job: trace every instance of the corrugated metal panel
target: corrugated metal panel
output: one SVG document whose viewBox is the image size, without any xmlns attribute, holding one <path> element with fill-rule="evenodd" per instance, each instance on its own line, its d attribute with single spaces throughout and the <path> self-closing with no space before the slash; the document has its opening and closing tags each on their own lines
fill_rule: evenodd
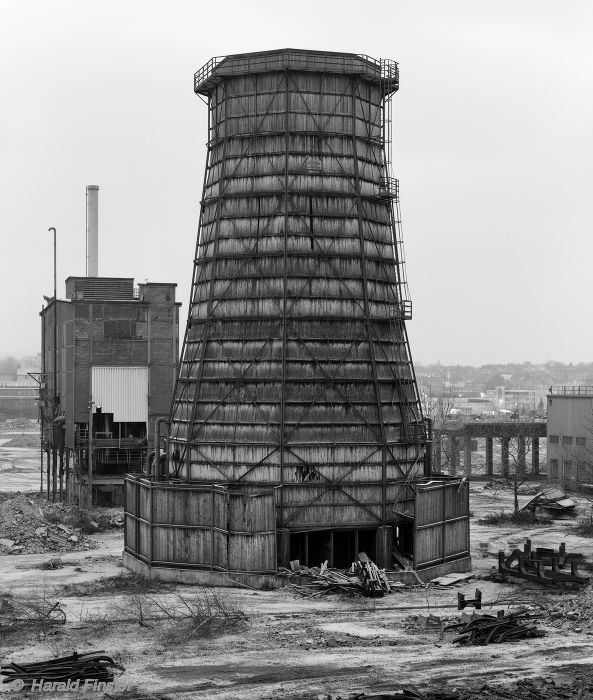
<svg viewBox="0 0 593 700">
<path fill-rule="evenodd" d="M 101 407 L 103 413 L 113 413 L 115 422 L 148 422 L 148 367 L 112 367 L 92 366 L 92 399 L 95 403 L 95 407 Z"/>
</svg>

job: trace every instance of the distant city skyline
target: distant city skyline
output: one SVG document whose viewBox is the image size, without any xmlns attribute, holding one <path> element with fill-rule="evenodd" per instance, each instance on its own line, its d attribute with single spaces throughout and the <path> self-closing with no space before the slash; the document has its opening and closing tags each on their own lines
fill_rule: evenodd
<svg viewBox="0 0 593 700">
<path fill-rule="evenodd" d="M 207 108 L 192 91 L 193 74 L 213 56 L 285 47 L 353 52 L 394 59 L 400 65 L 400 90 L 393 98 L 393 166 L 400 185 L 404 238 L 414 318 L 408 325 L 413 362 L 474 365 L 521 360 L 579 362 L 592 358 L 593 332 L 586 303 L 593 295 L 589 201 L 593 172 L 593 53 L 589 44 L 593 28 L 593 4 L 580 0 L 562 4 L 546 0 L 479 2 L 474 0 L 369 2 L 301 2 L 295 14 L 268 0 L 247 4 L 232 0 L 225 5 L 225 31 L 196 31 L 196 27 L 216 27 L 221 8 L 187 1 L 124 3 L 107 0 L 94 5 L 67 0 L 5 3 L 0 31 L 0 67 L 5 107 L 0 113 L 2 270 L 0 277 L 0 354 L 34 354 L 40 347 L 40 312 L 44 295 L 51 296 L 53 287 L 52 237 L 47 228 L 56 226 L 58 245 L 58 296 L 63 298 L 65 277 L 85 274 L 85 186 L 99 184 L 99 275 L 178 283 L 182 329 L 187 312 L 207 139 Z"/>
</svg>

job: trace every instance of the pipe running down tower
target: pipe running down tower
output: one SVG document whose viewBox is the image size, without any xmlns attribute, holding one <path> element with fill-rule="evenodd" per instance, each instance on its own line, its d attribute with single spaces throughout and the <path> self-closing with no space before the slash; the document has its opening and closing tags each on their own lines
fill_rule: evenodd
<svg viewBox="0 0 593 700">
<path fill-rule="evenodd" d="M 398 64 L 361 55 L 287 49 L 213 59 L 195 75 L 195 92 L 208 102 L 208 150 L 188 320 L 171 413 L 169 473 L 184 483 L 214 484 L 252 495 L 272 490 L 280 559 L 306 557 L 303 546 L 338 564 L 339 551 L 380 539 L 382 529 L 391 527 L 402 484 L 425 475 L 427 437 L 404 323 L 411 317 L 402 252 L 397 182 L 390 173 L 390 99 L 398 88 Z M 391 547 L 376 546 L 375 555 L 387 565 Z"/>
</svg>

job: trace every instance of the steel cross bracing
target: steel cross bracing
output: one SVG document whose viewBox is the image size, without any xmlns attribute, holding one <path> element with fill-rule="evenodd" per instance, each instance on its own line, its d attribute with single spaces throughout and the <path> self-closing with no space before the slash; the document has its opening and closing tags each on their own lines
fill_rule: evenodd
<svg viewBox="0 0 593 700">
<path fill-rule="evenodd" d="M 194 398 L 191 416 L 188 426 L 188 431 L 193 430 L 200 381 L 203 370 L 207 333 L 209 329 L 213 310 L 212 303 L 213 297 L 212 292 L 209 296 L 209 304 L 206 322 L 203 326 L 201 338 L 195 344 L 194 353 L 188 367 L 195 363 L 197 351 L 201 344 L 201 354 L 199 366 L 201 375 L 195 381 L 196 390 L 193 397 Z M 183 359 L 187 350 L 190 330 L 193 326 L 192 319 L 192 311 L 193 301 L 196 297 L 198 285 L 200 281 L 198 273 L 204 269 L 200 264 L 199 248 L 202 242 L 200 235 L 197 242 L 192 287 L 190 307 L 188 313 L 188 320 L 182 354 Z M 220 219 L 220 207 L 224 205 L 224 186 L 222 186 L 220 195 L 216 203 L 217 211 L 216 219 L 217 234 L 219 233 Z M 187 456 L 187 451 L 190 446 L 190 440 L 194 437 L 188 433 L 183 445 L 183 452 L 180 457 L 179 464 L 182 465 Z M 212 147 L 209 147 L 207 165 L 205 173 L 202 200 L 205 194 Z M 277 90 L 268 104 L 268 109 L 262 116 L 260 120 L 260 127 L 264 120 L 267 112 L 271 107 L 278 92 Z M 239 162 L 243 159 L 248 152 L 253 141 L 248 141 Z M 200 217 L 200 234 L 203 233 L 203 217 L 204 209 L 202 205 Z M 211 276 L 210 285 L 211 293 L 215 280 L 215 266 Z M 215 262 L 219 239 L 219 235 L 215 235 Z M 229 139 L 224 139 L 223 149 L 225 149 Z M 209 132 L 211 127 L 210 107 L 209 109 Z M 186 392 L 192 385 L 188 384 L 182 393 Z M 224 183 L 224 178 L 221 173 L 220 184 Z M 224 152 L 222 162 L 224 168 L 225 163 Z M 268 226 L 273 218 L 273 214 L 269 219 Z M 218 128 L 220 128 L 220 121 L 218 121 Z M 235 172 L 239 167 L 237 163 Z M 177 387 L 174 394 L 177 395 Z"/>
<path fill-rule="evenodd" d="M 246 369 L 241 362 L 242 372 L 235 372 L 235 386 L 241 385 L 247 377 L 248 372 L 266 346 L 275 339 L 277 330 L 282 329 L 283 348 L 282 367 L 283 389 L 286 384 L 286 333 L 291 321 L 290 312 L 306 288 L 313 275 L 314 269 L 305 279 L 300 292 L 295 295 L 291 293 L 291 303 L 289 307 L 288 303 L 286 278 L 287 270 L 287 256 L 286 243 L 288 231 L 288 217 L 296 215 L 303 219 L 305 218 L 294 204 L 295 211 L 291 213 L 289 206 L 293 198 L 290 188 L 296 177 L 289 181 L 288 153 L 288 139 L 286 130 L 285 145 L 285 169 L 283 181 L 279 183 L 279 190 L 284 190 L 284 195 L 273 213 L 268 215 L 268 219 L 264 231 L 258 232 L 258 236 L 263 235 L 273 220 L 279 209 L 283 204 L 284 222 L 284 244 L 283 259 L 284 279 L 282 304 L 279 308 L 278 322 L 275 327 L 274 333 L 262 344 L 258 353 L 251 360 Z M 189 367 L 196 359 L 199 348 L 201 353 L 200 376 L 197 380 L 188 379 L 186 387 L 189 391 L 193 383 L 199 386 L 199 382 L 203 373 L 203 361 L 205 353 L 208 333 L 212 334 L 212 323 L 213 313 L 232 286 L 234 280 L 230 280 L 225 291 L 215 301 L 211 294 L 208 300 L 208 307 L 206 319 L 191 319 L 192 309 L 189 313 L 190 318 L 184 341 L 184 357 L 186 357 L 186 350 L 189 343 L 189 331 L 198 325 L 202 325 L 200 338 L 194 338 L 195 345 L 191 359 L 185 363 Z M 283 456 L 285 449 L 293 453 L 298 459 L 302 459 L 299 455 L 294 453 L 287 443 L 291 436 L 298 428 L 317 401 L 321 398 L 319 394 L 315 396 L 306 404 L 300 417 L 290 432 L 286 432 L 284 418 L 285 395 L 283 390 L 281 402 L 282 404 L 281 435 L 268 423 L 268 427 L 274 439 L 279 441 L 279 445 L 272 448 L 271 452 L 251 467 L 237 480 L 241 479 L 280 449 Z M 363 261 L 364 289 L 364 309 L 367 322 L 367 341 L 374 365 L 376 361 L 374 355 L 376 345 L 381 350 L 394 379 L 395 392 L 399 390 L 402 377 L 395 372 L 385 351 L 384 340 L 373 331 L 369 322 L 368 303 L 368 281 L 366 277 L 366 265 Z M 216 274 L 216 260 L 218 260 L 220 223 L 224 215 L 226 182 L 227 176 L 223 169 L 219 179 L 219 193 L 216 203 L 216 229 L 214 245 L 213 268 L 211 272 L 210 289 L 213 290 L 213 284 Z M 369 230 L 366 237 L 373 239 L 369 221 L 361 216 L 366 204 L 360 194 L 360 188 L 357 174 L 352 187 L 354 196 L 350 213 L 356 208 L 359 225 L 359 235 L 362 247 L 363 238 L 362 227 L 366 226 Z M 342 378 L 338 375 L 333 377 L 326 368 L 327 358 L 320 360 L 312 355 L 309 344 L 303 341 L 297 331 L 293 328 L 293 335 L 311 357 L 313 362 L 330 382 L 336 383 Z M 184 447 L 184 454 L 192 440 L 198 437 L 200 431 L 209 420 L 234 392 L 232 387 L 226 395 L 198 427 L 196 432 L 188 434 Z M 326 255 L 331 254 L 331 249 L 348 220 L 348 216 L 344 216 L 344 221 L 339 231 L 334 233 L 329 246 L 324 247 L 314 234 L 313 230 L 309 227 L 312 244 L 321 249 Z M 197 249 L 196 258 L 196 270 L 192 284 L 192 300 L 197 299 L 197 289 L 200 282 L 200 275 L 205 269 L 203 257 L 201 258 Z M 378 431 L 381 437 L 382 449 L 387 450 L 387 441 L 385 437 L 383 418 L 378 419 L 378 427 L 370 424 L 360 413 L 359 418 L 374 432 Z M 359 300 L 349 287 L 346 281 L 332 265 L 332 270 L 353 301 L 360 306 Z M 188 426 L 190 432 L 194 430 L 194 424 L 197 406 L 199 402 L 199 395 L 196 391 L 193 395 L 192 414 Z M 256 253 L 259 240 L 259 236 L 254 246 L 250 249 L 241 241 L 246 251 L 246 255 L 241 267 L 245 266 L 248 260 L 254 262 L 250 255 Z M 282 88 L 288 97 L 289 87 L 288 75 L 285 71 L 284 85 L 279 85 L 275 94 L 270 101 L 268 109 L 270 109 L 276 96 Z M 401 410 L 415 401 L 407 397 L 399 391 L 398 402 Z M 254 140 L 248 140 L 247 145 L 235 167 L 235 172 L 242 161 L 250 152 Z M 380 395 L 378 391 L 376 364 L 373 371 L 374 376 L 377 405 L 380 409 L 382 404 Z M 329 481 L 329 485 L 335 485 L 360 465 L 356 465 L 334 482 Z M 413 373 L 413 368 L 408 354 L 407 337 L 402 343 L 405 350 L 409 366 Z M 326 145 L 335 158 L 341 169 L 340 157 L 334 153 L 326 137 Z M 341 361 L 345 362 L 351 357 L 353 346 L 351 346 L 348 357 L 342 356 Z M 376 448 L 365 458 L 362 463 L 378 452 Z M 259 268 L 259 278 L 266 284 L 266 279 Z M 417 391 L 412 374 L 411 384 L 416 395 Z M 400 288 L 400 276 L 396 264 L 396 273 L 398 277 L 398 288 Z M 402 298 L 394 294 L 394 305 Z M 402 418 L 405 423 L 408 415 L 404 409 Z M 319 266 L 322 256 L 317 257 L 316 271 Z M 285 108 L 288 116 L 288 98 L 286 97 Z M 320 138 L 324 137 L 323 128 L 319 129 Z M 226 159 L 223 155 L 221 162 L 224 169 Z M 401 437 L 405 439 L 407 431 L 403 429 Z M 223 338 L 215 337 L 223 346 Z M 351 179 L 351 174 L 344 171 L 346 177 Z M 254 397 L 253 405 L 256 411 L 257 405 Z M 204 241 L 200 240 L 198 244 L 198 250 Z M 212 150 L 209 147 L 209 164 Z M 231 224 L 236 231 L 235 225 L 231 217 Z M 219 142 L 228 140 L 228 138 L 220 138 Z M 394 323 L 394 319 L 389 318 L 389 323 Z M 374 242 L 379 254 L 377 241 Z M 320 388 L 323 389 L 326 383 L 322 383 Z M 226 149 L 226 143 L 223 143 L 223 149 Z M 222 109 L 221 105 L 217 104 L 217 108 Z M 388 261 L 381 261 L 384 266 Z M 200 228 L 203 234 L 202 222 Z M 326 233 L 325 238 L 331 238 Z M 269 189 L 265 194 L 270 195 Z M 258 215 L 258 229 L 260 220 Z M 344 397 L 345 403 L 349 399 Z M 418 453 L 414 462 L 418 460 Z M 263 114 L 260 124 L 265 116 Z M 269 161 L 271 155 L 267 154 Z M 352 134 L 354 141 L 357 139 Z M 201 455 L 207 460 L 207 456 Z M 400 473 L 404 474 L 400 467 Z M 395 455 L 391 454 L 396 461 Z M 338 108 L 336 104 L 334 111 Z M 271 298 L 275 300 L 272 293 Z M 204 184 L 204 194 L 206 188 Z"/>
</svg>

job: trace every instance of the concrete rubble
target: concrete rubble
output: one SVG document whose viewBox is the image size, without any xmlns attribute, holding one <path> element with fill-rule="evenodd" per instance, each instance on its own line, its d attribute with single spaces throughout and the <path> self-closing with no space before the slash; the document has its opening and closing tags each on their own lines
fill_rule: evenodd
<svg viewBox="0 0 593 700">
<path fill-rule="evenodd" d="M 123 514 L 120 508 L 101 509 L 105 512 L 87 513 L 75 506 L 58 502 L 50 502 L 36 494 L 18 494 L 0 495 L 0 555 L 29 554 L 76 551 L 83 551 L 94 547 L 94 543 L 86 537 L 89 533 L 123 527 Z"/>
</svg>

